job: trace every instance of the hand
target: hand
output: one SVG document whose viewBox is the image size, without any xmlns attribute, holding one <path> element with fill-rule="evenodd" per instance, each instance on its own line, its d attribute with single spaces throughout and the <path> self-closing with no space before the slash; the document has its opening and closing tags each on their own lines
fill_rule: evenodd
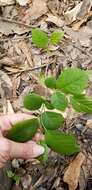
<svg viewBox="0 0 92 190">
<path fill-rule="evenodd" d="M 29 141 L 25 143 L 17 143 L 10 140 L 9 140 L 3 136 L 12 126 L 11 124 L 14 124 L 19 121 L 28 119 L 32 118 L 32 116 L 25 114 L 14 114 L 9 116 L 10 115 L 2 116 L 0 118 L 0 168 L 4 166 L 7 161 L 13 159 L 13 158 L 17 158 L 28 159 L 38 157 L 40 155 L 44 153 L 44 148 L 41 146 L 36 144 L 36 142 L 42 139 L 42 135 L 39 133 L 36 134 L 32 141 Z"/>
</svg>

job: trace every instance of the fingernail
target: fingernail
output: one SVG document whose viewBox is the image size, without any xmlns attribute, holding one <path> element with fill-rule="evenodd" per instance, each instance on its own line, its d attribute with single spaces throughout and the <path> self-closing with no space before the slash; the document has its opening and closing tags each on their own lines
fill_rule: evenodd
<svg viewBox="0 0 92 190">
<path fill-rule="evenodd" d="M 35 152 L 36 156 L 42 155 L 43 154 L 45 150 L 44 147 L 43 147 L 39 145 L 35 145 Z"/>
</svg>

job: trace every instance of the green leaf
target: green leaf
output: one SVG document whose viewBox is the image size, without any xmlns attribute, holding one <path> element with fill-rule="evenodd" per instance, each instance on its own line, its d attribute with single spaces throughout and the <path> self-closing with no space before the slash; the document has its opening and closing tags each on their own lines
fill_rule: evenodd
<svg viewBox="0 0 92 190">
<path fill-rule="evenodd" d="M 42 140 L 42 142 L 41 140 L 39 144 L 44 147 L 45 151 L 44 154 L 38 157 L 38 160 L 43 163 L 47 163 L 46 162 L 48 159 L 48 155 L 49 149 L 45 141 L 46 140 Z"/>
<path fill-rule="evenodd" d="M 31 94 L 24 97 L 24 107 L 30 110 L 35 110 L 39 109 L 44 101 L 44 99 L 40 96 L 34 93 Z"/>
<path fill-rule="evenodd" d="M 58 131 L 50 131 L 50 130 L 46 132 L 45 137 L 46 142 L 49 147 L 54 151 L 60 154 L 69 155 L 71 155 L 80 151 L 80 149 L 77 143 L 76 144 L 76 140 L 74 136 L 75 135 L 62 133 Z"/>
<path fill-rule="evenodd" d="M 39 48 L 43 48 L 44 49 L 48 47 L 48 45 L 49 39 L 47 34 L 38 28 L 34 29 L 32 29 L 32 42 Z"/>
<path fill-rule="evenodd" d="M 44 103 L 46 107 L 46 108 L 51 110 L 54 109 L 54 108 L 49 100 L 45 100 Z"/>
<path fill-rule="evenodd" d="M 54 31 L 51 36 L 50 43 L 54 45 L 58 44 L 62 39 L 64 36 L 64 32 L 62 31 L 57 31 L 59 30 L 55 31 Z"/>
<path fill-rule="evenodd" d="M 63 94 L 59 92 L 57 92 L 53 93 L 53 95 L 51 97 L 51 102 L 54 108 L 56 108 L 56 109 L 64 111 L 68 105 L 68 101 L 64 94 Z"/>
<path fill-rule="evenodd" d="M 32 138 L 35 134 L 37 130 L 39 127 L 39 122 L 37 118 L 33 118 L 31 119 L 22 121 L 18 123 L 17 123 L 14 125 L 12 127 L 8 132 L 6 136 L 7 138 L 16 142 L 25 142 L 32 139 Z"/>
<path fill-rule="evenodd" d="M 6 172 L 7 176 L 16 182 L 19 182 L 21 178 L 19 175 L 17 175 L 10 170 L 7 170 Z"/>
<path fill-rule="evenodd" d="M 10 178 L 14 177 L 15 174 L 10 170 L 7 170 L 6 172 L 8 177 Z"/>
<path fill-rule="evenodd" d="M 21 177 L 20 176 L 15 174 L 13 178 L 12 178 L 15 182 L 19 183 L 21 179 Z"/>
<path fill-rule="evenodd" d="M 69 94 L 67 93 L 72 94 L 78 94 L 82 93 L 85 88 L 87 87 L 88 79 L 88 75 L 86 71 L 78 69 L 79 68 L 71 68 L 64 70 L 62 74 L 61 74 L 57 80 L 56 88 L 57 86 L 57 88 L 62 90 L 63 92 Z"/>
<path fill-rule="evenodd" d="M 89 113 L 92 114 L 92 100 L 91 100 L 87 97 L 84 95 L 79 95 L 75 96 L 72 96 L 70 99 L 70 101 L 74 109 L 79 112 Z"/>
<path fill-rule="evenodd" d="M 45 85 L 49 88 L 54 89 L 52 88 L 56 88 L 56 79 L 54 77 L 50 77 L 45 80 Z"/>
<path fill-rule="evenodd" d="M 58 128 L 62 126 L 64 121 L 64 119 L 62 115 L 60 114 L 59 113 L 46 111 L 47 112 L 43 112 L 41 115 L 41 121 L 45 128 L 48 129 L 53 130 Z"/>
</svg>

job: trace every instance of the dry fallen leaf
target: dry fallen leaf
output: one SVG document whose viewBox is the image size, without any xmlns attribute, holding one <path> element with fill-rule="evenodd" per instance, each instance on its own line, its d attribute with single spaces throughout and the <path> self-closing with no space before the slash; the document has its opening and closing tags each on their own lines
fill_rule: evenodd
<svg viewBox="0 0 92 190">
<path fill-rule="evenodd" d="M 12 84 L 11 80 L 8 75 L 4 72 L 0 70 L 0 93 L 2 98 L 7 97 L 9 98 L 11 96 L 12 92 Z"/>
<path fill-rule="evenodd" d="M 91 129 L 92 129 L 92 119 L 88 119 L 90 120 L 87 120 L 86 126 Z"/>
<path fill-rule="evenodd" d="M 85 23 L 88 19 L 89 18 L 92 16 L 92 11 L 90 11 L 84 18 L 72 24 L 73 31 L 74 30 L 79 30 L 79 29 L 83 23 Z"/>
<path fill-rule="evenodd" d="M 84 16 L 90 12 L 92 5 L 92 0 L 83 0 L 83 2 L 81 6 L 81 9 L 77 16 L 78 19 L 82 19 Z"/>
<path fill-rule="evenodd" d="M 68 36 L 72 39 L 73 42 L 78 42 L 79 41 L 81 45 L 81 46 L 88 47 L 90 46 L 92 35 L 92 29 L 86 26 L 81 27 L 79 30 L 80 31 L 73 31 L 73 29 L 65 26 L 64 29 L 64 30 Z"/>
<path fill-rule="evenodd" d="M 14 21 L 14 22 L 7 19 L 2 19 L 4 18 L 0 17 L 0 31 L 1 33 L 6 35 L 13 34 L 15 33 L 20 35 L 21 34 L 25 34 L 23 33 L 27 32 L 31 30 L 31 28 L 26 26 L 26 27 L 21 24 L 15 22 L 17 21 Z"/>
<path fill-rule="evenodd" d="M 33 67 L 33 63 L 32 58 L 30 47 L 28 47 L 28 45 L 25 40 L 22 40 L 19 44 L 19 46 L 22 51 L 27 59 L 28 65 L 29 67 Z"/>
<path fill-rule="evenodd" d="M 47 5 L 50 11 L 53 15 L 55 15 L 59 14 L 60 2 L 57 0 L 48 0 L 47 3 Z"/>
<path fill-rule="evenodd" d="M 92 0 L 86 0 L 88 1 L 84 0 L 78 4 L 71 10 L 66 12 L 65 14 L 65 18 L 67 23 L 70 24 L 72 23 L 72 27 L 74 30 L 78 30 L 83 23 L 85 23 L 88 18 L 91 17 L 91 10 L 92 4 Z M 77 22 L 74 22 L 75 21 Z"/>
<path fill-rule="evenodd" d="M 7 100 L 6 102 L 6 106 L 7 110 L 6 108 L 6 114 L 14 114 L 14 111 L 11 103 L 10 100 Z"/>
<path fill-rule="evenodd" d="M 47 16 L 49 17 L 45 20 L 48 22 L 51 22 L 55 24 L 56 26 L 61 27 L 64 25 L 64 21 L 63 20 L 62 21 L 60 17 L 52 15 L 53 14 L 48 14 Z"/>
<path fill-rule="evenodd" d="M 7 98 L 10 98 L 12 94 L 12 84 L 10 79 L 8 75 L 4 72 L 0 70 L 0 94 L 2 102 L 1 102 L 3 109 L 3 114 L 6 114 L 7 112 Z"/>
<path fill-rule="evenodd" d="M 14 98 L 18 97 L 17 96 L 17 91 L 20 85 L 21 79 L 20 81 L 20 76 L 17 75 L 19 74 L 15 74 L 12 80 L 13 88 L 13 92 L 12 93 Z"/>
<path fill-rule="evenodd" d="M 45 97 L 49 97 L 51 94 L 51 90 L 46 87 L 45 86 L 40 84 L 41 83 L 36 83 L 38 84 L 33 84 L 32 90 L 36 93 L 40 95 L 41 96 Z"/>
<path fill-rule="evenodd" d="M 29 2 L 29 0 L 16 0 L 17 3 L 22 6 L 26 6 Z M 31 0 L 30 1 L 31 3 Z"/>
<path fill-rule="evenodd" d="M 89 47 L 91 42 L 92 34 L 92 29 L 86 26 L 82 27 L 81 27 L 79 31 L 79 37 L 78 37 L 81 45 L 85 47 Z"/>
<path fill-rule="evenodd" d="M 64 175 L 64 179 L 63 177 L 64 182 L 66 182 L 68 184 L 69 188 L 69 190 L 76 190 L 76 189 L 78 185 L 80 173 L 81 167 L 85 159 L 85 157 L 83 153 L 79 153 L 73 161 L 71 162 Z"/>
<path fill-rule="evenodd" d="M 66 12 L 65 13 L 64 15 L 67 23 L 70 24 L 76 20 L 77 18 L 78 13 L 80 12 L 81 8 L 83 2 L 80 2 L 80 3 L 76 5 L 73 9 Z"/>
<path fill-rule="evenodd" d="M 16 112 L 17 111 L 24 109 L 23 108 L 23 100 L 24 96 L 26 96 L 30 91 L 31 93 L 31 87 L 30 86 L 26 86 L 24 90 L 22 92 L 18 98 L 13 100 L 13 106 Z M 27 111 L 28 111 L 28 110 L 27 109 Z"/>
<path fill-rule="evenodd" d="M 65 14 L 65 18 L 67 23 L 70 24 L 75 21 L 78 20 L 80 20 L 82 23 L 85 22 L 84 17 L 88 14 L 89 14 L 90 11 L 92 6 L 92 0 L 83 0 L 83 1 L 76 5 L 73 9 L 66 12 Z"/>
<path fill-rule="evenodd" d="M 13 0 L 0 0 L 0 6 L 5 6 L 14 4 L 16 2 Z"/>
<path fill-rule="evenodd" d="M 31 5 L 29 12 L 30 10 L 30 19 L 33 20 L 38 18 L 43 15 L 47 12 L 47 9 L 46 0 L 38 0 L 40 1 L 36 0 L 33 0 L 32 3 L 32 7 Z"/>
</svg>

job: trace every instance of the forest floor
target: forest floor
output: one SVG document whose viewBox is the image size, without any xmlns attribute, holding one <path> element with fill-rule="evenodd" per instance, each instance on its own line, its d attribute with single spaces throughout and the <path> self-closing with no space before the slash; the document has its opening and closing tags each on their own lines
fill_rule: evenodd
<svg viewBox="0 0 92 190">
<path fill-rule="evenodd" d="M 92 70 L 92 0 L 31 0 L 10 0 L 0 0 L 0 114 L 11 114 L 17 112 L 25 112 L 22 102 L 24 95 L 33 90 L 39 94 L 45 96 L 45 91 L 41 84 L 38 80 L 42 80 L 41 76 L 51 74 L 57 77 L 62 71 L 65 68 L 71 67 Z M 86 190 L 92 190 L 92 114 L 80 114 L 69 108 L 66 114 L 67 114 L 64 131 L 74 133 L 81 147 L 82 152 L 77 155 L 71 156 L 60 156 L 53 152 L 50 152 L 49 158 L 47 163 L 43 165 L 36 160 L 13 160 L 12 163 L 16 175 L 20 176 L 20 180 L 13 183 L 11 190 Z M 39 27 L 50 35 L 52 31 L 56 30 L 56 29 L 64 31 L 64 39 L 56 46 L 51 47 L 49 54 L 37 48 L 32 44 L 31 31 L 32 27 L 36 28 Z M 92 99 L 92 76 L 90 76 L 89 86 L 86 93 Z M 65 180 L 66 171 L 70 167 L 68 179 Z"/>
</svg>

